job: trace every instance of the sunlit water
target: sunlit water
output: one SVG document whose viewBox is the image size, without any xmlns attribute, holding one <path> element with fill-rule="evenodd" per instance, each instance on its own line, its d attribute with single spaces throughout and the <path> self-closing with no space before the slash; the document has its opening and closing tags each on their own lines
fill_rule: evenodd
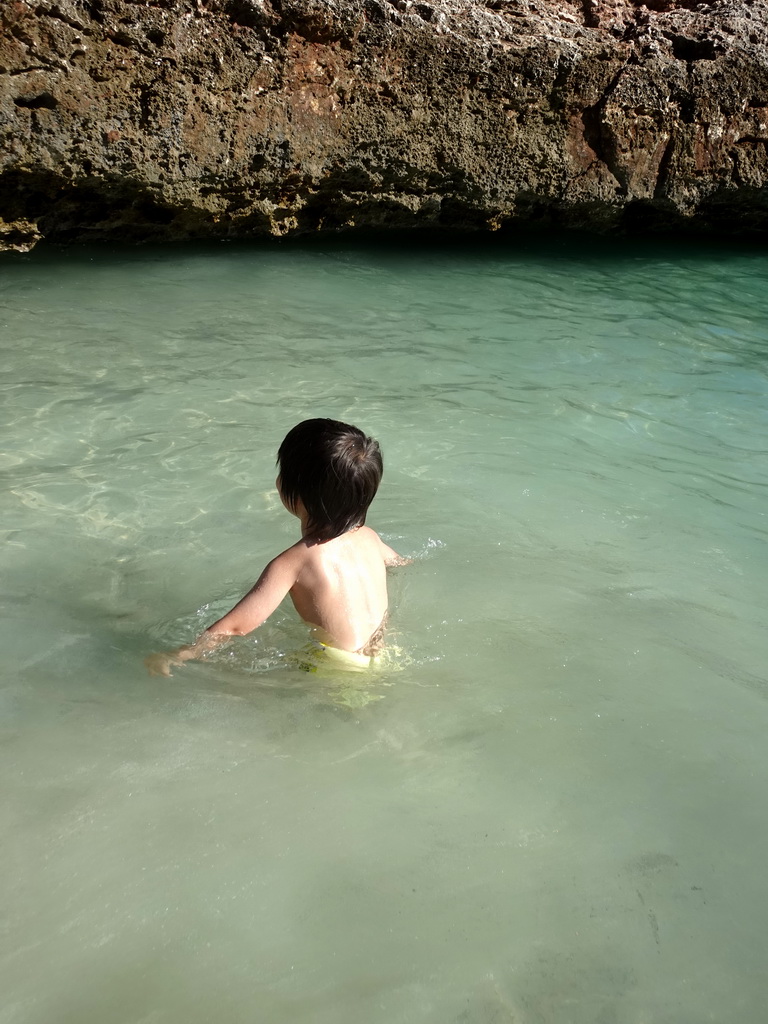
<svg viewBox="0 0 768 1024">
<path fill-rule="evenodd" d="M 2 364 L 2 729 L 4 930 L 2 1024 L 501 1024 L 763 1024 L 766 1002 L 768 719 L 765 634 L 768 450 L 768 257 L 752 250 L 594 247 L 578 241 L 486 249 L 345 246 L 46 252 L 0 262 Z M 251 585 L 266 561 L 298 536 L 274 491 L 275 448 L 295 421 L 320 414 L 354 421 L 381 440 L 386 474 L 368 521 L 415 563 L 391 577 L 393 666 L 368 679 L 319 678 L 297 671 L 286 658 L 307 635 L 286 603 L 259 632 L 163 681 L 144 675 L 144 654 L 189 640 Z"/>
</svg>

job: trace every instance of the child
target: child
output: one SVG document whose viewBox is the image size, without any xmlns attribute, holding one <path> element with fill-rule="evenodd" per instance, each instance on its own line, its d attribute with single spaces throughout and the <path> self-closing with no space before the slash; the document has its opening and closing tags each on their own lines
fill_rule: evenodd
<svg viewBox="0 0 768 1024">
<path fill-rule="evenodd" d="M 368 667 L 381 645 L 388 604 L 385 566 L 408 564 L 371 529 L 365 525 L 366 512 L 378 489 L 383 468 L 379 444 L 354 426 L 330 419 L 309 419 L 290 430 L 279 449 L 277 489 L 285 508 L 300 519 L 302 539 L 269 562 L 253 588 L 224 616 L 214 623 L 193 643 L 175 651 L 150 655 L 144 662 L 151 675 L 171 676 L 171 667 L 200 657 L 230 637 L 245 635 L 261 625 L 289 593 L 299 615 L 309 624 L 312 638 L 304 659 L 315 665 L 324 661 L 356 672 Z"/>
</svg>

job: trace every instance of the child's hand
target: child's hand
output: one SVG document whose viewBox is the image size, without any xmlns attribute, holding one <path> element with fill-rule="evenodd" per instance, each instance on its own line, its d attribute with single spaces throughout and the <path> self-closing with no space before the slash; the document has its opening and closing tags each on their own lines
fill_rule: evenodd
<svg viewBox="0 0 768 1024">
<path fill-rule="evenodd" d="M 185 662 L 203 657 L 224 641 L 230 638 L 225 634 L 220 635 L 212 634 L 207 629 L 194 643 L 180 647 L 175 650 L 155 653 L 145 658 L 144 663 L 150 676 L 172 676 L 171 668 L 175 666 L 182 666 Z"/>
<path fill-rule="evenodd" d="M 144 664 L 150 676 L 160 676 L 169 677 L 172 675 L 171 668 L 175 666 L 182 666 L 185 660 L 178 656 L 178 652 L 159 652 L 150 655 L 144 659 Z"/>
</svg>

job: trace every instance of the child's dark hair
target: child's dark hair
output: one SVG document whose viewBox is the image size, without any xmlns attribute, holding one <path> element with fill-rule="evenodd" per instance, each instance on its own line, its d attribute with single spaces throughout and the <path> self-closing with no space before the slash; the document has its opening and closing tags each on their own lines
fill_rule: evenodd
<svg viewBox="0 0 768 1024">
<path fill-rule="evenodd" d="M 308 536 L 321 542 L 330 540 L 365 522 L 367 510 L 377 491 L 383 471 L 383 461 L 378 442 L 354 426 L 330 419 L 319 418 L 302 421 L 288 433 L 280 446 L 277 459 L 282 497 L 289 508 L 295 509 L 300 498 L 308 514 Z"/>
</svg>

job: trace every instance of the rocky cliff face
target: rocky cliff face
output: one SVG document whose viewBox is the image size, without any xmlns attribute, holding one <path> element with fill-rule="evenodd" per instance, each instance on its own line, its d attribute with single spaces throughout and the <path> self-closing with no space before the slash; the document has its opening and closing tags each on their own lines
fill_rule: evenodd
<svg viewBox="0 0 768 1024">
<path fill-rule="evenodd" d="M 688 227 L 761 234 L 768 230 L 768 3 L 764 0 L 650 0 L 646 5 L 627 0 L 488 0 L 87 0 L 1 0 L 0 19 L 0 247 L 27 247 L 39 238 L 129 240 L 266 236 L 358 227 L 494 229 L 529 223 L 631 230 Z"/>
</svg>

